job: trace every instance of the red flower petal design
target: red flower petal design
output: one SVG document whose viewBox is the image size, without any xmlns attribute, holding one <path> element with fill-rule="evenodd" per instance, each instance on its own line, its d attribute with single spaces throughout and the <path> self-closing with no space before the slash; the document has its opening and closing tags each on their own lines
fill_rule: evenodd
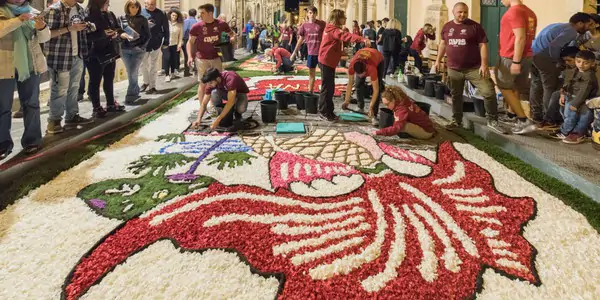
<svg viewBox="0 0 600 300">
<path fill-rule="evenodd" d="M 509 276 L 539 285 L 533 260 L 535 250 L 521 235 L 522 228 L 535 214 L 535 202 L 529 198 L 510 198 L 495 191 L 492 177 L 480 167 L 463 159 L 450 143 L 440 145 L 438 161 L 427 178 L 411 178 L 391 173 L 381 176 L 365 176 L 365 183 L 358 189 L 346 195 L 327 198 L 302 197 L 282 188 L 272 192 L 249 186 L 226 186 L 215 182 L 205 191 L 164 207 L 143 218 L 132 219 L 108 235 L 77 264 L 65 282 L 63 296 L 67 299 L 76 299 L 134 253 L 161 239 L 174 239 L 183 249 L 224 248 L 238 250 L 259 271 L 265 273 L 283 273 L 286 279 L 280 299 L 450 299 L 472 297 L 481 283 L 478 279 L 487 266 Z M 292 164 L 299 159 L 290 157 Z"/>
</svg>

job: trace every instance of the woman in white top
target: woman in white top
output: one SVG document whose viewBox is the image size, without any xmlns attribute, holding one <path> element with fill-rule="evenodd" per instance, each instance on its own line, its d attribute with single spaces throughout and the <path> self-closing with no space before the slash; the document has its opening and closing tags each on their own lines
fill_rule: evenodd
<svg viewBox="0 0 600 300">
<path fill-rule="evenodd" d="M 169 40 L 169 47 L 163 51 L 163 67 L 166 77 L 166 82 L 170 82 L 173 77 L 178 77 L 178 72 L 180 61 L 179 53 L 181 52 L 183 40 L 183 17 L 180 11 L 176 9 L 171 9 L 168 14 L 169 20 L 170 37 Z"/>
</svg>

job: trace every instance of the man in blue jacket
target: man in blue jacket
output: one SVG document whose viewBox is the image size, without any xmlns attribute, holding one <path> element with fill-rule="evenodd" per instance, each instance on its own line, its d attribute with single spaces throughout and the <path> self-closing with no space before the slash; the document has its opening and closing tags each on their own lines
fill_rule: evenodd
<svg viewBox="0 0 600 300">
<path fill-rule="evenodd" d="M 246 50 L 249 52 L 253 51 L 252 50 L 252 39 L 249 38 L 249 36 L 252 29 L 253 31 L 254 26 L 254 22 L 250 20 L 249 21 L 245 26 L 246 44 Z"/>
<path fill-rule="evenodd" d="M 531 68 L 531 84 L 529 102 L 530 100 L 532 119 L 537 122 L 541 122 L 550 102 L 552 94 L 559 89 L 559 78 L 561 71 L 557 65 L 560 60 L 560 54 L 563 47 L 576 40 L 578 36 L 584 34 L 591 28 L 594 23 L 590 16 L 585 13 L 577 13 L 570 18 L 569 23 L 560 23 L 552 24 L 543 29 L 537 36 L 533 42 L 532 47 L 534 53 L 533 60 L 533 64 Z"/>
</svg>

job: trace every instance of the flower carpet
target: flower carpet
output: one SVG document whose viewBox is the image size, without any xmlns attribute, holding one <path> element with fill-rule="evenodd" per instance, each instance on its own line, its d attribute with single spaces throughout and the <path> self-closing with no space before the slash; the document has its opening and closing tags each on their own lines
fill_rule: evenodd
<svg viewBox="0 0 600 300">
<path fill-rule="evenodd" d="M 246 60 L 240 64 L 239 68 L 244 70 L 253 71 L 263 71 L 270 72 L 275 65 L 275 63 L 268 58 L 263 55 L 264 54 L 260 54 Z M 299 71 L 307 71 L 310 69 L 304 64 L 295 64 L 295 65 Z M 336 67 L 336 73 L 347 73 L 348 69 L 341 67 Z M 321 72 L 319 68 L 316 68 L 317 72 Z"/>
<path fill-rule="evenodd" d="M 279 89 L 287 91 L 300 91 L 304 92 L 308 91 L 309 76 L 256 76 L 258 77 L 248 78 L 245 79 L 250 91 L 247 98 L 251 101 L 263 100 L 266 90 L 273 89 Z M 347 78 L 336 78 L 336 82 L 334 96 L 338 97 L 342 95 L 342 91 L 345 91 L 348 80 Z M 321 80 L 317 78 L 315 81 L 315 92 L 320 91 Z"/>
<path fill-rule="evenodd" d="M 187 131 L 189 113 L 197 108 L 197 102 L 191 99 L 23 197 L 0 213 L 0 299 L 448 299 L 597 299 L 600 294 L 600 236 L 583 216 L 469 144 L 444 142 L 435 150 L 409 150 L 351 130 L 318 129 L 300 137 L 208 135 Z"/>
</svg>

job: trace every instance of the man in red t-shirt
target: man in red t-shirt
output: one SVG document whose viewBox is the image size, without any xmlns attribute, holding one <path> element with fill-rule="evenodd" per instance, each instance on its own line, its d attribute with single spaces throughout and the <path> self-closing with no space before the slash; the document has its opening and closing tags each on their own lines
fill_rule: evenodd
<svg viewBox="0 0 600 300">
<path fill-rule="evenodd" d="M 441 59 L 447 53 L 448 80 L 452 98 L 453 120 L 447 127 L 449 130 L 461 127 L 463 118 L 463 94 L 465 81 L 469 80 L 477 89 L 479 93 L 484 99 L 488 127 L 497 132 L 504 134 L 508 132 L 497 122 L 497 101 L 493 83 L 490 78 L 488 64 L 488 40 L 485 32 L 480 24 L 468 18 L 468 6 L 463 3 L 457 3 L 453 9 L 454 20 L 445 24 L 441 33 L 442 39 L 439 46 L 438 56 L 434 66 L 436 70 L 439 69 Z"/>
<path fill-rule="evenodd" d="M 356 85 L 357 95 L 357 99 L 359 111 L 364 111 L 364 100 L 367 90 L 366 77 L 370 77 L 372 83 L 373 91 L 370 103 L 369 116 L 373 118 L 374 123 L 376 120 L 377 114 L 381 100 L 380 92 L 382 92 L 384 87 L 384 80 L 385 75 L 384 64 L 384 57 L 377 49 L 369 48 L 363 48 L 356 53 L 350 61 L 348 72 L 348 84 L 347 84 L 345 100 L 342 108 L 347 109 L 350 103 L 351 93 L 354 82 L 354 76 L 358 76 Z"/>
<path fill-rule="evenodd" d="M 307 9 L 308 22 L 303 23 L 299 29 L 298 34 L 299 38 L 296 47 L 293 52 L 291 60 L 294 61 L 296 54 L 304 42 L 307 46 L 308 50 L 307 65 L 309 69 L 309 79 L 308 92 L 314 92 L 314 85 L 316 74 L 316 68 L 318 64 L 318 55 L 324 30 L 326 26 L 326 22 L 321 20 L 316 19 L 318 10 L 313 6 Z"/>
<path fill-rule="evenodd" d="M 524 92 L 528 90 L 529 80 L 533 54 L 532 43 L 536 33 L 537 23 L 537 19 L 536 14 L 519 0 L 502 0 L 502 3 L 509 8 L 503 16 L 500 24 L 499 53 L 500 57 L 496 69 L 496 82 L 502 93 L 506 101 L 519 120 L 517 126 L 513 129 L 513 133 L 520 134 L 535 131 L 536 127 L 532 121 L 528 120 L 520 101 L 520 92 Z"/>
<path fill-rule="evenodd" d="M 225 32 L 229 34 L 232 43 L 235 43 L 235 34 L 226 22 L 213 18 L 215 7 L 211 4 L 206 4 L 199 7 L 200 16 L 202 20 L 198 23 L 194 24 L 190 31 L 190 36 L 187 45 L 187 50 L 190 55 L 194 54 L 195 58 L 187 63 L 191 66 L 195 62 L 198 73 L 198 78 L 200 81 L 198 88 L 198 98 L 200 102 L 204 97 L 205 86 L 201 81 L 201 79 L 208 68 L 215 68 L 222 71 L 222 61 L 216 46 L 221 41 L 221 33 Z"/>
<path fill-rule="evenodd" d="M 235 106 L 234 116 L 236 121 L 241 121 L 242 115 L 247 109 L 248 103 L 247 93 L 249 93 L 249 89 L 243 78 L 233 71 L 225 71 L 221 72 L 215 68 L 209 68 L 200 80 L 205 86 L 205 95 L 201 102 L 201 104 L 196 121 L 192 125 L 194 128 L 200 125 L 202 118 L 209 102 L 220 111 L 219 116 L 215 119 L 211 125 L 211 129 L 215 129 L 219 124 Z M 227 103 L 223 104 L 224 99 Z"/>
<path fill-rule="evenodd" d="M 265 52 L 265 56 L 274 58 L 276 62 L 276 66 L 272 70 L 276 75 L 280 75 L 285 73 L 295 71 L 297 74 L 297 70 L 290 59 L 291 55 L 286 49 L 276 46 L 271 49 L 267 49 Z"/>
</svg>

